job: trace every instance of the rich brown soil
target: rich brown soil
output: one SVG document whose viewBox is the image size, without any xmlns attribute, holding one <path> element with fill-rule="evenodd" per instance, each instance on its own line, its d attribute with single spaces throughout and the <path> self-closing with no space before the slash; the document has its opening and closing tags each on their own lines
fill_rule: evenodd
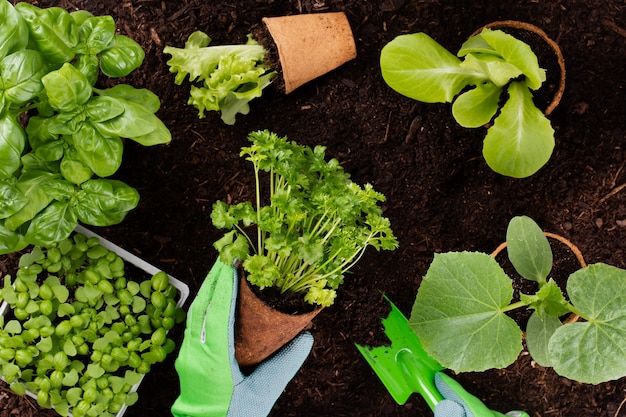
<svg viewBox="0 0 626 417">
<path fill-rule="evenodd" d="M 145 258 L 188 284 L 194 295 L 217 255 L 211 244 L 220 236 L 208 217 L 214 200 L 240 201 L 252 197 L 250 165 L 238 157 L 239 149 L 247 144 L 247 133 L 265 128 L 306 145 L 325 144 L 329 156 L 337 158 L 358 183 L 370 182 L 387 197 L 386 210 L 401 244 L 396 252 L 368 252 L 342 288 L 335 305 L 317 316 L 312 331 L 315 341 L 313 352 L 276 404 L 270 416 L 431 416 L 425 402 L 415 394 L 403 407 L 395 403 L 353 344 L 383 345 L 380 319 L 389 312 L 384 293 L 408 315 L 420 282 L 435 252 L 458 250 L 492 251 L 503 239 L 509 218 L 525 213 L 547 230 L 565 235 L 581 248 L 589 263 L 602 262 L 626 268 L 626 174 L 625 123 L 626 3 L 622 0 L 491 1 L 412 0 L 348 1 L 339 0 L 127 1 L 103 0 L 32 0 L 41 7 L 53 5 L 114 16 L 120 32 L 131 36 L 143 45 L 147 54 L 143 66 L 124 81 L 156 92 L 162 99 L 161 117 L 173 134 L 171 145 L 145 149 L 128 142 L 123 167 L 117 176 L 137 188 L 143 200 L 121 225 L 95 231 Z M 550 117 L 556 132 L 556 149 L 548 164 L 530 179 L 511 179 L 496 175 L 487 167 L 480 153 L 484 129 L 463 130 L 452 118 L 450 106 L 416 103 L 387 88 L 379 73 L 379 50 L 397 34 L 424 31 L 454 52 L 474 30 L 493 20 L 520 19 L 542 27 L 562 48 L 567 67 L 567 85 L 562 102 Z M 242 43 L 249 31 L 263 16 L 345 10 L 353 29 L 359 54 L 356 59 L 286 96 L 271 87 L 234 126 L 224 125 L 215 113 L 200 121 L 195 110 L 186 104 L 189 85 L 175 86 L 162 51 L 165 45 L 182 46 L 190 33 L 198 29 L 208 32 L 215 44 Z M 524 409 L 534 416 L 626 416 L 626 379 L 593 386 L 571 382 L 535 364 L 524 354 L 507 369 L 457 375 L 459 381 L 494 410 Z M 140 401 L 126 412 L 129 417 L 167 416 L 179 389 L 172 359 L 153 368 L 140 389 Z M 0 387 L 0 416 L 55 415 L 36 406 L 32 400 L 16 397 Z"/>
</svg>

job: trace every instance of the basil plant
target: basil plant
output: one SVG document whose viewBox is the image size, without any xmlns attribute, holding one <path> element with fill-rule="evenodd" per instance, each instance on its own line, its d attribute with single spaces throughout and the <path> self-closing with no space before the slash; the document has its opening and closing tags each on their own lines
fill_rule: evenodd
<svg viewBox="0 0 626 417">
<path fill-rule="evenodd" d="M 79 222 L 97 226 L 117 224 L 138 204 L 139 196 L 135 189 L 121 181 L 108 178 L 118 170 L 122 161 L 124 139 L 129 139 L 145 146 L 168 143 L 171 139 L 171 133 L 155 114 L 160 106 L 160 100 L 153 92 L 121 83 L 110 88 L 95 88 L 100 74 L 110 78 L 126 77 L 143 63 L 144 52 L 140 45 L 126 36 L 116 34 L 115 22 L 111 16 L 95 16 L 83 10 L 70 13 L 59 7 L 41 8 L 22 2 L 14 6 L 6 0 L 0 0 L 0 93 L 0 254 L 18 251 L 30 244 L 47 245 L 67 238 Z"/>
</svg>

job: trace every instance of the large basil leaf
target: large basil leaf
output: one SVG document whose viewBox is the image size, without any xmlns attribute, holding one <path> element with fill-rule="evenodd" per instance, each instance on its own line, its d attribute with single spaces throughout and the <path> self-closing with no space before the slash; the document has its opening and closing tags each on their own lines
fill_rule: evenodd
<svg viewBox="0 0 626 417">
<path fill-rule="evenodd" d="M 26 23 L 13 7 L 11 3 L 6 0 L 0 0 L 0 15 L 3 19 L 2 24 L 0 27 L 0 59 L 12 52 L 26 48 L 28 41 L 28 28 Z"/>
<path fill-rule="evenodd" d="M 43 88 L 41 78 L 46 74 L 48 70 L 44 61 L 39 52 L 32 50 L 22 50 L 9 55 L 0 61 L 0 94 L 3 94 L 8 102 L 20 105 L 26 103 L 39 94 Z"/>
<path fill-rule="evenodd" d="M 2 221 L 0 221 L 0 254 L 6 254 L 21 250 L 25 248 L 28 244 L 19 233 L 14 232 L 8 229 L 4 226 Z"/>
<path fill-rule="evenodd" d="M 23 208 L 5 220 L 5 227 L 10 230 L 14 231 L 23 224 L 31 219 L 53 201 L 56 196 L 45 186 L 56 179 L 61 175 L 43 171 L 28 171 L 23 173 L 16 183 L 16 187 L 20 190 L 22 194 L 28 197 L 29 201 Z"/>
<path fill-rule="evenodd" d="M 85 113 L 91 122 L 103 122 L 114 118 L 122 114 L 125 110 L 124 105 L 118 100 L 114 98 L 105 96 L 96 96 L 89 100 L 85 106 Z"/>
<path fill-rule="evenodd" d="M 116 224 L 122 221 L 128 212 L 136 207 L 139 201 L 139 194 L 135 189 L 120 181 L 105 179 L 95 179 L 84 182 L 81 186 L 83 192 L 79 194 L 75 210 L 80 220 L 87 224 L 98 226 L 106 226 Z"/>
<path fill-rule="evenodd" d="M 99 61 L 97 56 L 91 55 L 78 55 L 77 59 L 73 64 L 88 80 L 92 86 L 96 84 L 99 74 Z"/>
<path fill-rule="evenodd" d="M 83 21 L 79 28 L 79 36 L 80 42 L 76 49 L 76 54 L 97 55 L 109 45 L 114 38 L 115 34 L 115 21 L 111 16 L 107 15 L 105 16 L 89 17 Z"/>
<path fill-rule="evenodd" d="M 20 168 L 21 164 L 20 158 L 26 146 L 26 136 L 23 130 L 16 120 L 12 116 L 6 115 L 0 118 L 0 179 L 10 177 Z"/>
<path fill-rule="evenodd" d="M 58 135 L 51 133 L 49 125 L 52 119 L 35 116 L 30 116 L 25 130 L 27 135 L 29 144 L 30 144 L 31 148 L 35 149 L 44 144 L 57 139 Z"/>
<path fill-rule="evenodd" d="M 100 61 L 102 72 L 107 76 L 116 78 L 126 76 L 142 64 L 145 56 L 145 53 L 139 44 L 127 36 L 121 35 L 116 35 L 113 40 L 106 49 L 101 52 L 100 57 Z"/>
<path fill-rule="evenodd" d="M 121 165 L 123 153 L 123 145 L 121 139 L 115 136 L 105 136 L 96 130 L 91 123 L 86 122 L 82 124 L 80 129 L 73 135 L 74 146 L 81 160 L 97 175 L 101 177 L 107 177 L 115 173 Z"/>
<path fill-rule="evenodd" d="M 23 194 L 20 191 L 13 183 L 5 181 L 0 181 L 0 219 L 3 219 L 15 213 L 27 204 L 28 198 Z"/>
<path fill-rule="evenodd" d="M 84 104 L 92 97 L 92 87 L 88 80 L 82 73 L 69 63 L 65 63 L 60 69 L 49 73 L 42 78 L 49 100 L 49 104 L 55 109 L 61 112 L 68 112 L 73 110 L 80 105 Z"/>
<path fill-rule="evenodd" d="M 68 237 L 76 227 L 78 223 L 77 217 L 75 213 L 71 208 L 70 200 L 55 201 L 34 217 L 30 224 L 24 238 L 31 244 L 46 246 L 62 240 Z"/>
<path fill-rule="evenodd" d="M 127 138 L 135 141 L 144 146 L 149 146 L 157 144 L 168 143 L 171 139 L 171 134 L 162 121 L 142 105 L 123 99 L 118 99 L 120 103 L 124 106 L 124 113 L 110 120 L 93 124 L 104 136 L 117 136 Z"/>
<path fill-rule="evenodd" d="M 73 19 L 67 11 L 59 7 L 53 7 L 42 9 L 25 2 L 21 2 L 15 5 L 15 9 L 24 19 L 28 25 L 30 35 L 30 39 L 36 46 L 39 51 L 53 64 L 59 65 L 71 61 L 75 55 L 74 48 L 78 43 L 79 38 L 78 33 L 78 27 Z"/>
<path fill-rule="evenodd" d="M 102 96 L 106 96 L 126 100 L 133 103 L 142 105 L 142 106 L 152 113 L 156 113 L 160 107 L 160 100 L 158 96 L 149 90 L 136 88 L 126 84 L 119 84 L 113 87 L 101 90 L 96 90 L 96 92 Z"/>
</svg>

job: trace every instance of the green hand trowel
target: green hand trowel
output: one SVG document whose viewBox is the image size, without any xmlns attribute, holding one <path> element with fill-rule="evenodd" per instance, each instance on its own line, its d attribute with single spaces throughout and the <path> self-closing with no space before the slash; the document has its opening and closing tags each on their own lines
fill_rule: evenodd
<svg viewBox="0 0 626 417">
<path fill-rule="evenodd" d="M 407 325 L 408 320 L 402 313 L 389 299 L 385 297 L 391 306 L 391 311 L 386 319 L 382 320 L 386 335 L 391 340 L 391 346 L 384 346 L 372 348 L 359 345 L 355 345 L 368 362 L 394 399 L 399 404 L 404 404 L 412 393 L 419 393 L 434 412 L 438 403 L 444 401 L 444 397 L 437 388 L 435 382 L 436 377 L 445 381 L 451 391 L 463 402 L 474 417 L 497 417 L 506 415 L 489 409 L 476 397 L 468 393 L 455 381 L 441 371 L 446 369 L 426 353 L 418 337 Z M 506 416 L 529 417 L 527 413 L 520 411 L 511 411 Z"/>
</svg>

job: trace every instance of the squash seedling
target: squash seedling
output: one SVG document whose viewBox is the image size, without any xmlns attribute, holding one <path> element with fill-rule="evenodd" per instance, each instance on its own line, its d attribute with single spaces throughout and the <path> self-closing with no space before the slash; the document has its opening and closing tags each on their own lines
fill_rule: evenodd
<svg viewBox="0 0 626 417">
<path fill-rule="evenodd" d="M 426 352 L 444 366 L 457 372 L 482 371 L 491 368 L 503 368 L 515 361 L 522 349 L 522 329 L 506 312 L 521 308 L 534 310 L 526 326 L 526 340 L 530 355 L 540 365 L 553 368 L 560 375 L 579 382 L 596 384 L 626 376 L 626 354 L 623 348 L 626 344 L 626 270 L 600 263 L 582 267 L 568 277 L 565 294 L 549 276 L 552 266 L 552 251 L 546 236 L 532 219 L 521 215 L 512 219 L 507 229 L 506 240 L 508 256 L 516 271 L 524 278 L 537 282 L 538 290 L 535 294 L 520 294 L 520 300 L 513 302 L 513 283 L 492 255 L 476 252 L 454 252 L 436 254 L 420 286 L 408 324 L 421 341 Z M 561 317 L 572 314 L 579 320 L 561 322 Z"/>
<path fill-rule="evenodd" d="M 70 13 L 59 7 L 42 9 L 24 2 L 13 6 L 6 0 L 0 0 L 0 14 L 3 22 L 0 28 L 0 174 L 0 254 L 21 250 L 29 244 L 48 245 L 67 238 L 80 221 L 89 225 L 106 226 L 118 223 L 138 204 L 139 196 L 136 190 L 123 182 L 107 178 L 116 172 L 121 165 L 123 152 L 123 139 L 129 139 L 145 146 L 168 143 L 171 139 L 170 132 L 155 114 L 161 105 L 158 97 L 150 91 L 122 84 L 109 88 L 95 88 L 100 72 L 111 78 L 127 76 L 144 62 L 144 50 L 130 38 L 116 33 L 115 22 L 111 16 L 94 16 L 83 10 Z"/>
<path fill-rule="evenodd" d="M 546 79 L 545 70 L 539 67 L 537 57 L 527 44 L 502 31 L 486 28 L 466 41 L 455 56 L 425 33 L 400 35 L 387 44 L 381 51 L 380 62 L 383 79 L 392 89 L 410 98 L 427 103 L 452 103 L 452 115 L 462 127 L 473 128 L 489 125 L 483 145 L 483 155 L 488 166 L 494 171 L 503 175 L 518 178 L 530 177 L 548 162 L 555 144 L 554 130 L 545 114 L 534 105 L 532 92 L 540 88 Z"/>
</svg>

